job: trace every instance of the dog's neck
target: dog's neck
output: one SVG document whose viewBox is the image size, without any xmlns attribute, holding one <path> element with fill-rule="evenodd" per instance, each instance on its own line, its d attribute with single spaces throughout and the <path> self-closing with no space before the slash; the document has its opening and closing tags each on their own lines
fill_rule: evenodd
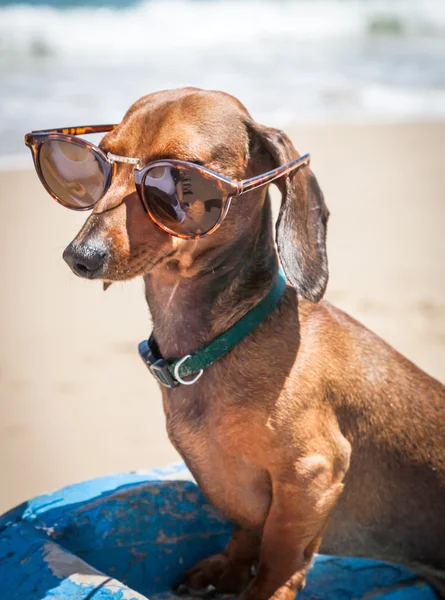
<svg viewBox="0 0 445 600">
<path fill-rule="evenodd" d="M 273 240 L 270 202 L 268 198 L 258 216 L 257 223 L 244 235 L 229 247 L 220 248 L 211 255 L 203 259 L 197 274 L 192 277 L 181 276 L 175 263 L 167 264 L 144 278 L 147 300 L 153 320 L 153 331 L 163 357 L 168 359 L 177 358 L 194 352 L 209 342 L 237 321 L 265 296 L 270 288 L 278 268 L 278 262 Z"/>
</svg>

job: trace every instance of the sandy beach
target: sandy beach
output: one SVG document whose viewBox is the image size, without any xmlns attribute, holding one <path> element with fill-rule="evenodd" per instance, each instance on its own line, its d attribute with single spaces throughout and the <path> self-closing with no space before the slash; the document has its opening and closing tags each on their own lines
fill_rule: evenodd
<svg viewBox="0 0 445 600">
<path fill-rule="evenodd" d="M 150 317 L 143 297 L 142 280 L 114 285 L 104 294 L 101 284 L 76 279 L 61 258 L 62 251 L 78 230 L 86 215 L 65 210 L 50 199 L 31 169 L 0 172 L 1 274 L 0 331 L 0 513 L 30 497 L 70 483 L 108 473 L 141 469 L 179 459 L 166 435 L 159 390 L 137 355 L 137 343 L 150 333 Z M 288 130 L 301 153 L 312 152 L 312 167 L 325 194 L 331 213 L 328 241 L 331 277 L 326 298 L 362 321 L 430 374 L 445 381 L 445 121 L 414 124 L 299 126 Z"/>
</svg>

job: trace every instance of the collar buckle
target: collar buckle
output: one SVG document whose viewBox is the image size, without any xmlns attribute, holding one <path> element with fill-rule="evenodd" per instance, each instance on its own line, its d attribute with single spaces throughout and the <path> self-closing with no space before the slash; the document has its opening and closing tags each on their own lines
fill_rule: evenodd
<svg viewBox="0 0 445 600">
<path fill-rule="evenodd" d="M 158 359 L 157 361 L 148 366 L 149 369 L 152 374 L 164 387 L 171 388 L 175 387 L 180 384 L 174 380 L 169 370 L 169 366 L 168 362 L 164 359 Z"/>
<path fill-rule="evenodd" d="M 149 370 L 150 372 L 164 387 L 171 388 L 175 387 L 179 385 L 172 376 L 169 370 L 169 364 L 165 359 L 156 357 L 153 353 L 148 340 L 145 340 L 140 343 L 138 349 L 142 360 Z"/>
</svg>

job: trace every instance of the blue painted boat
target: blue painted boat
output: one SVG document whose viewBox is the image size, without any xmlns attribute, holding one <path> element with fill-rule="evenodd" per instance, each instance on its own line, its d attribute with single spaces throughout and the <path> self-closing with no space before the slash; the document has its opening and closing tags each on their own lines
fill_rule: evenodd
<svg viewBox="0 0 445 600">
<path fill-rule="evenodd" d="M 176 598 L 169 590 L 181 573 L 201 559 L 221 549 L 230 535 L 231 524 L 207 502 L 183 464 L 141 473 L 132 473 L 100 478 L 67 487 L 59 491 L 32 499 L 0 517 L 0 600 L 156 600 Z M 436 596 L 431 588 L 410 571 L 399 566 L 373 560 L 332 557 L 318 555 L 305 589 L 299 596 L 302 600 L 351 600 L 355 599 L 392 600 L 435 600 Z"/>
</svg>

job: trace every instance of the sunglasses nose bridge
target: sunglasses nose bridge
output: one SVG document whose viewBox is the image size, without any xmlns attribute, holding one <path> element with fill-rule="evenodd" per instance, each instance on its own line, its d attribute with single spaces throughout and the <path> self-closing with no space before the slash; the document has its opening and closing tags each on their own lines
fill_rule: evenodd
<svg viewBox="0 0 445 600">
<path fill-rule="evenodd" d="M 128 157 L 124 156 L 116 155 L 110 152 L 108 152 L 106 156 L 107 160 L 111 165 L 115 165 L 119 163 L 132 165 L 135 169 L 139 170 L 142 169 L 142 163 L 140 158 L 136 157 Z"/>
</svg>

